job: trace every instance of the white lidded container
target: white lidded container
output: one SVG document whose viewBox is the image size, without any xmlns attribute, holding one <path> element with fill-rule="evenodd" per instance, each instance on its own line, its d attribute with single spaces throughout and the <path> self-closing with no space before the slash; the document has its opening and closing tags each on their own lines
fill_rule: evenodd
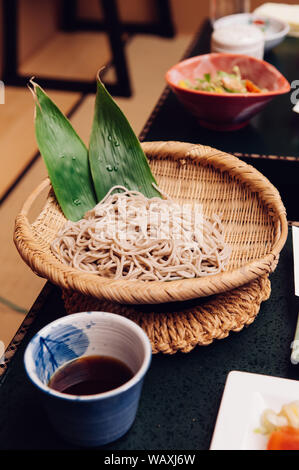
<svg viewBox="0 0 299 470">
<path fill-rule="evenodd" d="M 258 27 L 251 25 L 240 25 L 228 26 L 220 27 L 214 30 L 211 40 L 211 51 L 214 52 L 222 53 L 245 54 L 259 59 L 263 59 L 264 53 L 264 45 L 265 39 L 263 34 Z"/>
</svg>

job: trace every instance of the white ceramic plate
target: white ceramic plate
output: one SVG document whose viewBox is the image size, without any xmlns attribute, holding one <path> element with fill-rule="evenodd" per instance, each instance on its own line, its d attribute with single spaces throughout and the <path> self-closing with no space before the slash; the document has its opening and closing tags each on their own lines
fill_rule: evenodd
<svg viewBox="0 0 299 470">
<path fill-rule="evenodd" d="M 288 24 L 284 21 L 273 18 L 247 13 L 242 13 L 240 14 L 229 15 L 221 18 L 214 22 L 214 29 L 222 27 L 228 27 L 233 26 L 237 24 L 253 24 L 260 28 L 264 34 L 265 38 L 265 51 L 267 51 L 278 45 L 285 37 L 288 33 L 290 28 Z"/>
<path fill-rule="evenodd" d="M 254 431 L 260 427 L 260 419 L 262 412 L 269 407 L 278 413 L 283 405 L 299 399 L 299 381 L 244 372 L 232 371 L 228 375 L 211 443 L 210 450 L 265 450 L 267 445 L 268 437 Z"/>
<path fill-rule="evenodd" d="M 275 18 L 286 23 L 291 27 L 288 36 L 299 37 L 299 32 L 298 28 L 299 24 L 299 5 L 284 3 L 280 3 L 266 2 L 256 8 L 253 12 L 254 15 L 261 15 L 270 17 Z"/>
</svg>

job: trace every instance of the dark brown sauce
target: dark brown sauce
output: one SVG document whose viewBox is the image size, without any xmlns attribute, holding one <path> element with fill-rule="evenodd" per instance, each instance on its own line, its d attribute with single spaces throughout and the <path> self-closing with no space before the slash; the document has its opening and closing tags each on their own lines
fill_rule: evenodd
<svg viewBox="0 0 299 470">
<path fill-rule="evenodd" d="M 93 355 L 79 358 L 68 363 L 57 370 L 53 375 L 48 383 L 49 387 L 55 390 L 66 394 L 81 395 L 89 395 L 101 393 L 115 389 L 127 382 L 133 377 L 133 373 L 127 365 L 114 357 Z"/>
</svg>

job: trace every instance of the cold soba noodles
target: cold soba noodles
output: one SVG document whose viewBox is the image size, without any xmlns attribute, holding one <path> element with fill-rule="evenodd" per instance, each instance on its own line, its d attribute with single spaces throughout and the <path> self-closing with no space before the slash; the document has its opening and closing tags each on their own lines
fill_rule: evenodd
<svg viewBox="0 0 299 470">
<path fill-rule="evenodd" d="M 104 198 L 78 222 L 68 221 L 51 245 L 53 253 L 65 264 L 86 272 L 117 279 L 131 279 L 165 281 L 199 277 L 216 274 L 224 270 L 228 262 L 231 250 L 224 240 L 223 227 L 219 216 L 215 215 L 209 220 L 203 216 L 198 205 L 197 210 L 185 205 L 181 205 L 170 199 L 161 199 L 157 197 L 149 199 L 139 192 L 130 191 L 121 186 L 114 186 Z"/>
</svg>

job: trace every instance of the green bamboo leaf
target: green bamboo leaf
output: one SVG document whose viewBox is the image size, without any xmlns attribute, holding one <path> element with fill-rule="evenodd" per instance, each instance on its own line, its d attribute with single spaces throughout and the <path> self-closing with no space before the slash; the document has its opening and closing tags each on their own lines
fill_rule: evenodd
<svg viewBox="0 0 299 470">
<path fill-rule="evenodd" d="M 147 158 L 142 148 L 138 139 L 125 116 L 106 89 L 98 74 L 97 81 L 97 89 L 93 125 L 90 139 L 89 152 L 90 167 L 98 202 L 103 198 L 112 187 L 116 185 L 122 185 L 131 190 L 137 190 L 143 193 L 147 198 L 156 197 L 161 197 L 160 193 L 152 186 L 156 182 L 149 166 Z"/>
<path fill-rule="evenodd" d="M 88 151 L 86 147 L 71 125 L 69 121 L 41 88 L 41 87 L 31 80 L 33 89 L 30 88 L 34 96 L 36 105 L 35 110 L 35 130 L 38 146 L 47 168 L 49 177 L 59 204 L 66 218 L 73 221 L 81 219 L 87 211 L 93 208 L 96 204 L 96 200 L 89 166 Z"/>
</svg>

